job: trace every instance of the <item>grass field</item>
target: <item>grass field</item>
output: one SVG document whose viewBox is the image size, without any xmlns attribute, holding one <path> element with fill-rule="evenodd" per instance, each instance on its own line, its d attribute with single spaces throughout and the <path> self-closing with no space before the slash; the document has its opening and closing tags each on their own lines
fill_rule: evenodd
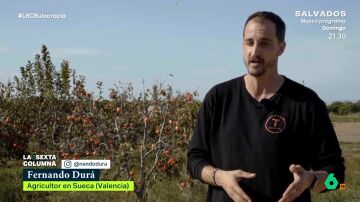
<svg viewBox="0 0 360 202">
<path fill-rule="evenodd" d="M 329 115 L 331 120 L 334 122 L 360 122 L 360 113 L 354 113 L 346 115 L 337 115 L 333 113 L 330 113 Z"/>
</svg>

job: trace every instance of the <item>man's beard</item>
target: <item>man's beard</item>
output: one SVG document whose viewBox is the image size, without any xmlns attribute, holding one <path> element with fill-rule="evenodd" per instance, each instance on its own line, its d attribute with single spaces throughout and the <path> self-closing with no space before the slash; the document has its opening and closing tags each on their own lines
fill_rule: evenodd
<svg viewBox="0 0 360 202">
<path fill-rule="evenodd" d="M 277 57 L 276 59 L 267 63 L 263 60 L 262 64 L 259 66 L 255 68 L 254 67 L 250 67 L 251 64 L 247 63 L 244 58 L 244 63 L 247 68 L 248 74 L 252 76 L 257 77 L 263 76 L 266 72 L 266 71 L 275 67 L 276 67 L 277 61 Z M 251 61 L 250 59 L 249 61 Z"/>
</svg>

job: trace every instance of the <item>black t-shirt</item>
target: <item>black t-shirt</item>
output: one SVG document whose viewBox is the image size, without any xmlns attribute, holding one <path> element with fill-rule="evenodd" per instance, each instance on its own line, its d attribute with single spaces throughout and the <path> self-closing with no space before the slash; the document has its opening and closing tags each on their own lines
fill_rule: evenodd
<svg viewBox="0 0 360 202">
<path fill-rule="evenodd" d="M 234 170 L 239 169 L 250 172 L 256 173 L 256 177 L 252 179 L 242 179 L 239 183 L 243 190 L 255 201 L 278 201 L 286 189 L 293 182 L 293 175 L 289 170 L 290 164 L 300 164 L 307 170 L 325 170 L 330 173 L 334 173 L 339 182 L 344 182 L 344 167 L 339 144 L 324 103 L 312 90 L 285 77 L 284 83 L 274 96 L 259 102 L 250 95 L 245 87 L 244 76 L 242 76 L 217 85 L 210 90 L 205 97 L 200 109 L 194 133 L 190 143 L 188 155 L 188 168 L 192 177 L 201 180 L 201 171 L 204 166 L 209 165 L 225 170 Z M 232 201 L 221 187 L 209 186 L 207 197 L 207 201 Z M 307 189 L 296 201 L 311 201 L 310 193 Z"/>
</svg>

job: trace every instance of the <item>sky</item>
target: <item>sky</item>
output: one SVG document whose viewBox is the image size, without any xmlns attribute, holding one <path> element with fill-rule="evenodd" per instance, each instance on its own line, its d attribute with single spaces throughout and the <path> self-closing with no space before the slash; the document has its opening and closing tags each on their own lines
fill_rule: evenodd
<svg viewBox="0 0 360 202">
<path fill-rule="evenodd" d="M 70 68 L 76 69 L 77 73 L 86 77 L 87 89 L 96 93 L 96 81 L 103 81 L 105 90 L 119 83 L 132 83 L 136 89 L 143 89 L 143 79 L 147 88 L 157 81 L 172 85 L 175 90 L 186 91 L 198 90 L 200 100 L 212 86 L 247 73 L 243 62 L 242 39 L 243 26 L 247 17 L 254 12 L 263 10 L 272 11 L 282 17 L 287 26 L 286 39 L 287 46 L 285 52 L 279 59 L 279 73 L 312 89 L 327 103 L 335 101 L 360 101 L 360 25 L 360 4 L 358 0 L 338 1 L 320 0 L 316 1 L 306 0 L 299 1 L 289 0 L 230 0 L 226 1 L 214 0 L 116 0 L 100 1 L 92 0 L 80 1 L 16 0 L 8 1 L 0 0 L 0 81 L 5 82 L 19 74 L 19 67 L 26 65 L 28 60 L 33 61 L 35 54 L 39 52 L 43 43 L 48 47 L 54 64 L 59 71 L 61 60 L 70 60 Z M 335 15 L 335 11 L 346 11 L 346 16 L 332 16 L 322 17 L 306 16 L 296 17 L 294 11 L 299 11 L 314 14 L 314 11 L 329 11 Z M 60 14 L 66 17 L 61 19 L 25 19 L 18 16 L 35 13 Z M 331 24 L 311 24 L 301 23 L 301 19 L 332 20 L 345 20 L 344 23 Z M 346 27 L 343 31 L 322 30 L 323 26 L 332 27 Z"/>
</svg>

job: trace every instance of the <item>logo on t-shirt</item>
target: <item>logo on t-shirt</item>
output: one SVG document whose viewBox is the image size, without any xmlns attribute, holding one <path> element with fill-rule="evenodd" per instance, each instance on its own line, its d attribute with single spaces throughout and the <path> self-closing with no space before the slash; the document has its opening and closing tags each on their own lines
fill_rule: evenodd
<svg viewBox="0 0 360 202">
<path fill-rule="evenodd" d="M 265 128 L 269 133 L 276 134 L 280 133 L 284 130 L 286 126 L 286 122 L 285 118 L 279 115 L 273 115 L 269 117 L 265 123 Z"/>
</svg>

